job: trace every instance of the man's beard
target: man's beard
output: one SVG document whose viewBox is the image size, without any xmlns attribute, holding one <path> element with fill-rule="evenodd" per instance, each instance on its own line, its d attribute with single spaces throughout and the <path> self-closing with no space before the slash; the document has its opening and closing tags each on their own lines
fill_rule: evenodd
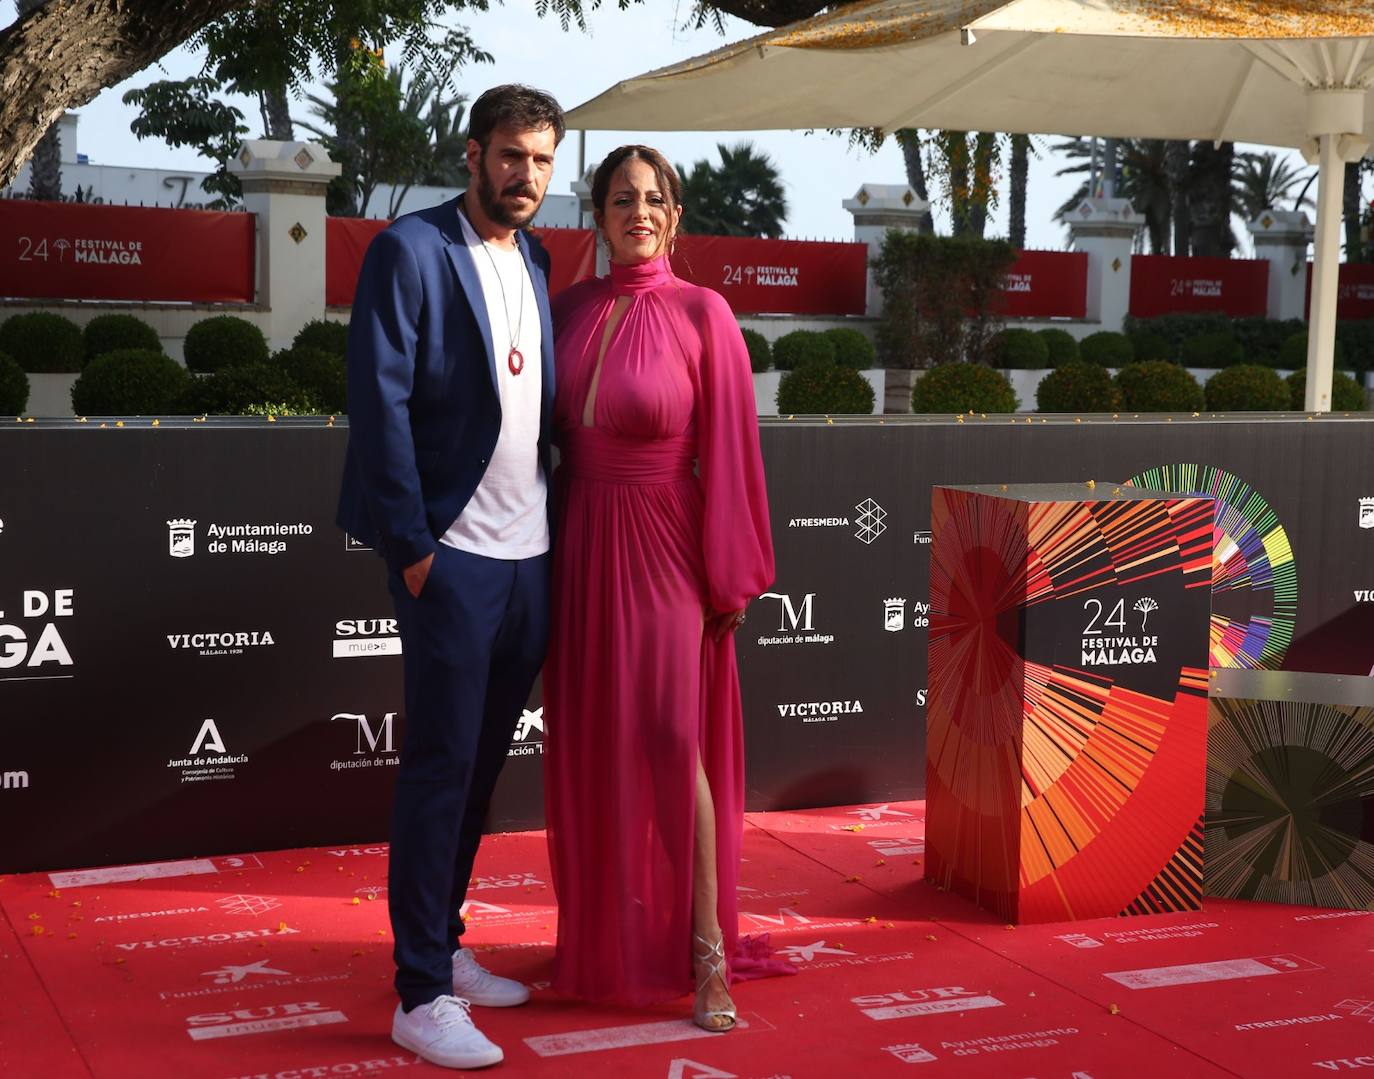
<svg viewBox="0 0 1374 1079">
<path fill-rule="evenodd" d="M 517 211 L 498 198 L 487 174 L 484 155 L 479 161 L 479 169 L 473 186 L 480 205 L 485 215 L 493 222 L 507 228 L 516 229 L 524 228 L 533 219 L 542 201 L 536 189 L 531 184 L 513 183 L 502 193 L 502 197 L 524 195 L 530 198 L 533 204 L 529 211 Z"/>
</svg>

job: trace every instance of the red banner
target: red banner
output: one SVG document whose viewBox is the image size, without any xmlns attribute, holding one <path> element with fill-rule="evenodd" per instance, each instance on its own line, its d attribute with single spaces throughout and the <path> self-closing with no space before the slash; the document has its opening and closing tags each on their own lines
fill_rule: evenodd
<svg viewBox="0 0 1374 1079">
<path fill-rule="evenodd" d="M 720 292 L 736 314 L 773 313 L 841 315 L 865 314 L 867 253 L 865 244 L 774 240 L 752 238 L 685 235 L 678 238 L 672 266 L 680 277 Z"/>
<path fill-rule="evenodd" d="M 1337 320 L 1352 320 L 1374 318 L 1374 264 L 1362 263 L 1343 263 L 1338 267 Z M 1304 308 L 1310 318 L 1312 283 L 1312 265 L 1309 261 L 1307 265 L 1307 280 Z"/>
<path fill-rule="evenodd" d="M 252 303 L 255 297 L 255 218 L 251 214 L 0 199 L 0 296 L 31 299 L 48 299 Z"/>
<path fill-rule="evenodd" d="M 1086 252 L 1024 250 L 1005 278 L 1003 315 L 1012 318 L 1085 318 L 1086 314 L 1088 256 Z"/>
<path fill-rule="evenodd" d="M 556 228 L 544 228 L 532 230 L 549 253 L 551 264 L 549 291 L 552 296 L 572 284 L 595 273 L 595 249 L 593 232 L 588 229 Z"/>
<path fill-rule="evenodd" d="M 1130 313 L 1137 317 L 1146 318 L 1169 314 L 1220 312 L 1230 317 L 1266 316 L 1269 262 L 1265 260 L 1253 260 L 1155 255 L 1134 255 L 1131 260 Z"/>
</svg>

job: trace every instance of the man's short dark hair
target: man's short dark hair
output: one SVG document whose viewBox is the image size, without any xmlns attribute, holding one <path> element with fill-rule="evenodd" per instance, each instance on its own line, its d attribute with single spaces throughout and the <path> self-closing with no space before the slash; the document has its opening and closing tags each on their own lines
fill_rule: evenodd
<svg viewBox="0 0 1374 1079">
<path fill-rule="evenodd" d="M 555 145 L 560 144 L 566 132 L 563 111 L 551 94 L 520 84 L 506 84 L 490 88 L 480 96 L 470 109 L 468 137 L 477 141 L 486 150 L 492 133 L 497 127 L 506 126 L 522 131 L 552 128 L 555 136 Z"/>
</svg>

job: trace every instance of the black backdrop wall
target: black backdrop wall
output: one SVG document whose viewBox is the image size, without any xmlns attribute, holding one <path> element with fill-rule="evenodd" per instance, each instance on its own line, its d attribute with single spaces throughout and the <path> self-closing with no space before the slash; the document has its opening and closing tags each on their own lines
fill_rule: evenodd
<svg viewBox="0 0 1374 1079">
<path fill-rule="evenodd" d="M 0 872 L 385 839 L 391 777 L 404 731 L 399 651 L 380 559 L 353 546 L 331 523 L 347 429 L 314 422 L 239 424 L 15 424 L 0 435 Z M 1123 423 L 867 420 L 848 423 L 764 422 L 763 439 L 778 560 L 778 582 L 754 604 L 738 641 L 745 702 L 749 805 L 759 809 L 892 800 L 922 794 L 930 485 L 1123 479 L 1169 465 L 1201 466 L 1155 474 L 1225 489 L 1236 543 L 1220 572 L 1215 603 L 1242 658 L 1293 621 L 1291 644 L 1267 647 L 1290 669 L 1367 674 L 1374 665 L 1374 421 L 1300 418 Z M 542 717 L 536 692 L 514 741 L 490 825 L 497 831 L 541 824 Z"/>
</svg>

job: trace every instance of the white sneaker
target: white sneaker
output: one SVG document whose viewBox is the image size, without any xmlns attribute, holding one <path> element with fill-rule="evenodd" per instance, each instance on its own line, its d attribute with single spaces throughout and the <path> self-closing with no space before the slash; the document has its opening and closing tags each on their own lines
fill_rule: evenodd
<svg viewBox="0 0 1374 1079">
<path fill-rule="evenodd" d="M 509 1007 L 523 1004 L 529 1000 L 529 990 L 519 981 L 494 975 L 486 970 L 478 963 L 475 953 L 470 949 L 461 947 L 452 954 L 453 985 L 455 994 L 475 1005 L 491 1007 Z"/>
<path fill-rule="evenodd" d="M 417 1007 L 407 1014 L 399 1004 L 393 1018 L 392 1041 L 429 1061 L 449 1068 L 468 1069 L 483 1068 L 503 1061 L 503 1051 L 477 1030 L 470 1017 L 468 1001 L 452 996 L 440 996 L 431 1003 Z"/>
</svg>

